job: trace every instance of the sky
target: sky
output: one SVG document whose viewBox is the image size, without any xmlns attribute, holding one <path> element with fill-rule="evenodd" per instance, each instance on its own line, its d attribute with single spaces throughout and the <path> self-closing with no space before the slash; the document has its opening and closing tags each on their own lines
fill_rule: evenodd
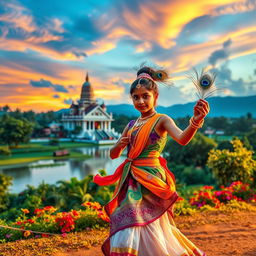
<svg viewBox="0 0 256 256">
<path fill-rule="evenodd" d="M 31 110 L 38 112 L 68 108 L 73 100 L 75 102 L 80 98 L 81 88 L 87 72 L 96 97 L 99 101 L 104 101 L 106 105 L 132 103 L 129 94 L 129 86 L 136 78 L 136 69 L 144 62 L 149 65 L 165 68 L 170 74 L 173 85 L 169 87 L 165 86 L 159 87 L 160 93 L 158 104 L 164 106 L 187 103 L 197 99 L 195 88 L 188 76 L 196 68 L 199 72 L 203 67 L 217 74 L 216 86 L 221 89 L 215 96 L 247 96 L 256 94 L 256 0 L 242 1 L 220 0 L 157 0 L 72 0 L 0 0 L 0 106 L 9 105 L 12 110 L 18 108 L 24 111 Z"/>
</svg>

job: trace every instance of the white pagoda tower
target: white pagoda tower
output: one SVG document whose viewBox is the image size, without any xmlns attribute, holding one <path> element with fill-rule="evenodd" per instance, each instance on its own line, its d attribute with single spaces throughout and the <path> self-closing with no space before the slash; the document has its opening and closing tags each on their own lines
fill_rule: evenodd
<svg viewBox="0 0 256 256">
<path fill-rule="evenodd" d="M 100 105 L 96 103 L 98 102 L 94 98 L 94 94 L 93 89 L 89 81 L 89 77 L 87 72 L 84 84 L 82 86 L 81 95 L 77 105 L 72 101 L 69 114 L 63 114 L 62 118 L 62 122 L 65 129 L 71 132 L 77 129 L 81 132 L 77 136 L 77 138 L 92 141 L 97 142 L 101 144 L 108 143 L 112 141 L 114 142 L 119 136 L 119 134 L 115 132 L 113 128 L 111 128 L 111 122 L 114 121 L 111 112 L 110 114 L 106 112 L 106 107 L 104 103 Z"/>
</svg>

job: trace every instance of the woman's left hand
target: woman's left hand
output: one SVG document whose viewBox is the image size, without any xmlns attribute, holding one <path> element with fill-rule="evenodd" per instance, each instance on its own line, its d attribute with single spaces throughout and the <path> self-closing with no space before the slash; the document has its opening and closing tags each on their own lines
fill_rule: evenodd
<svg viewBox="0 0 256 256">
<path fill-rule="evenodd" d="M 198 123 L 200 123 L 205 117 L 208 113 L 209 113 L 210 109 L 208 102 L 202 99 L 199 99 L 195 106 L 194 107 L 194 120 Z"/>
</svg>

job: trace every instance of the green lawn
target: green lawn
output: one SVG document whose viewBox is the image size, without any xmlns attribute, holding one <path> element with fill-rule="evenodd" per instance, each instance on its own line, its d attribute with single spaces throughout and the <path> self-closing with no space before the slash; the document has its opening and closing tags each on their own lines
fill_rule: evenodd
<svg viewBox="0 0 256 256">
<path fill-rule="evenodd" d="M 55 157 L 53 156 L 53 152 L 60 149 L 75 148 L 89 146 L 93 145 L 92 144 L 84 143 L 80 143 L 66 142 L 64 143 L 60 143 L 60 145 L 58 146 L 51 146 L 45 143 L 32 143 L 19 145 L 17 148 L 11 149 L 12 155 L 10 156 L 1 156 L 0 159 L 0 166 L 18 165 L 46 159 L 61 159 L 76 158 L 80 158 L 85 159 L 90 157 L 81 153 L 70 150 L 70 155 L 61 157 Z"/>
</svg>

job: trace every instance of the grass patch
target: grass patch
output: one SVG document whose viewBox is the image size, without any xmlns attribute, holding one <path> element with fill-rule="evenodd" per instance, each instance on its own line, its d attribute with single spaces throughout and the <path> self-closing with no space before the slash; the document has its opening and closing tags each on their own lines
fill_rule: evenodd
<svg viewBox="0 0 256 256">
<path fill-rule="evenodd" d="M 94 145 L 95 147 L 95 144 L 84 143 L 72 142 L 62 142 L 64 143 L 59 143 L 59 145 L 56 145 L 52 146 L 47 143 L 36 143 L 22 144 L 20 145 L 16 148 L 12 148 L 11 150 L 12 154 L 21 154 L 27 152 L 27 153 L 34 152 L 39 152 L 50 151 L 50 150 L 54 151 L 59 149 L 70 148 L 74 148 L 85 147 Z"/>
<path fill-rule="evenodd" d="M 1 166 L 16 165 L 34 162 L 39 160 L 58 159 L 70 159 L 74 158 L 79 159 L 86 159 L 90 158 L 90 156 L 80 153 L 72 151 L 70 151 L 70 155 L 66 156 L 59 157 L 55 157 L 53 156 L 53 152 L 47 151 L 43 152 L 38 152 L 22 153 L 13 155 L 8 157 L 2 158 L 1 158 L 0 165 Z"/>
<path fill-rule="evenodd" d="M 70 155 L 61 157 L 54 157 L 53 154 L 54 151 L 62 149 L 73 148 L 85 147 L 94 145 L 96 144 L 77 142 L 63 142 L 56 146 L 52 146 L 47 143 L 37 143 L 21 144 L 16 148 L 12 148 L 11 151 L 12 155 L 8 156 L 0 156 L 0 166 L 5 166 L 9 167 L 11 165 L 19 165 L 34 162 L 39 160 L 58 159 L 69 159 L 73 158 L 82 159 L 86 159 L 90 157 L 81 153 L 70 150 Z"/>
</svg>

